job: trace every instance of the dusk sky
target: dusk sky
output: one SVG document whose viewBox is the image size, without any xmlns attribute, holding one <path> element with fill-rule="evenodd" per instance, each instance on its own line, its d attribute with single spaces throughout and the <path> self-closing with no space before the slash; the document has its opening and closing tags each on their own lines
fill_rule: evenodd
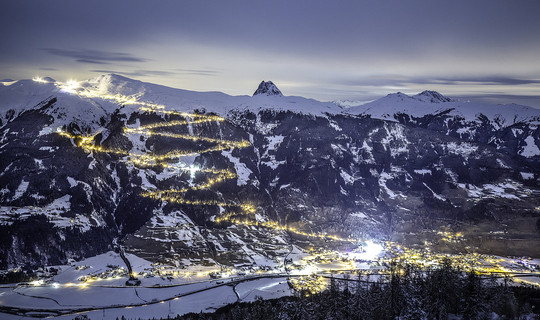
<svg viewBox="0 0 540 320">
<path fill-rule="evenodd" d="M 220 91 L 235 95 L 252 94 L 261 80 L 272 80 L 287 95 L 299 95 L 325 101 L 339 99 L 367 101 L 394 92 L 417 93 L 425 89 L 436 90 L 450 97 L 462 97 L 499 103 L 515 102 L 540 108 L 540 1 L 500 0 L 463 1 L 459 0 L 391 1 L 282 1 L 278 0 L 256 1 L 10 1 L 2 0 L 0 15 L 3 25 L 0 31 L 0 79 L 22 79 L 37 76 L 49 76 L 61 81 L 89 79 L 103 73 L 117 73 L 135 79 L 196 91 Z"/>
</svg>

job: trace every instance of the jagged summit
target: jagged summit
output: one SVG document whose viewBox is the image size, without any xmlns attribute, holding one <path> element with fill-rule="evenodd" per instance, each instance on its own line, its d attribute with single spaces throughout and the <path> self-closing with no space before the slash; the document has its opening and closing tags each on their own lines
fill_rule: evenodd
<svg viewBox="0 0 540 320">
<path fill-rule="evenodd" d="M 284 96 L 281 92 L 277 87 L 272 81 L 262 81 L 259 85 L 257 89 L 254 93 L 253 96 L 259 95 L 276 96 Z"/>
<path fill-rule="evenodd" d="M 447 102 L 452 102 L 453 100 L 449 98 L 444 96 L 438 92 L 426 90 L 414 96 L 413 97 L 413 98 L 426 102 L 436 103 Z"/>
</svg>

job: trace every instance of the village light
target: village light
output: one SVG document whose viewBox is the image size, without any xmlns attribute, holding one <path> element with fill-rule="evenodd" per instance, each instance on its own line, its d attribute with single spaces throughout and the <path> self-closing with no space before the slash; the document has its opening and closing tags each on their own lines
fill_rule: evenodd
<svg viewBox="0 0 540 320">
<path fill-rule="evenodd" d="M 383 251 L 383 247 L 379 244 L 372 242 L 374 241 L 368 240 L 364 248 L 364 259 L 367 260 L 373 260 L 378 257 L 379 254 Z"/>
</svg>

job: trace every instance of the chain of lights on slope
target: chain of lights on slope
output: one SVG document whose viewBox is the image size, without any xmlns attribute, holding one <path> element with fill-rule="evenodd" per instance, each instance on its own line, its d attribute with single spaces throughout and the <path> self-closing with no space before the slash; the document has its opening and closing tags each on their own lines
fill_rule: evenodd
<svg viewBox="0 0 540 320">
<path fill-rule="evenodd" d="M 119 149 L 105 148 L 94 143 L 95 135 L 91 136 L 74 135 L 59 129 L 57 133 L 63 136 L 77 141 L 77 146 L 88 152 L 98 152 L 114 154 L 127 157 L 129 161 L 138 166 L 149 167 L 158 165 L 165 168 L 174 167 L 167 162 L 187 156 L 194 156 L 204 153 L 248 147 L 250 143 L 244 140 L 236 141 L 217 139 L 201 136 L 195 136 L 155 130 L 163 128 L 212 122 L 221 122 L 226 119 L 216 115 L 198 114 L 169 110 L 163 105 L 141 101 L 135 98 L 121 95 L 112 95 L 84 90 L 76 90 L 80 87 L 77 82 L 69 81 L 65 84 L 59 83 L 59 87 L 64 91 L 84 97 L 111 100 L 117 103 L 127 105 L 139 105 L 139 111 L 159 113 L 167 115 L 178 115 L 186 119 L 154 123 L 132 128 L 124 127 L 124 134 L 135 134 L 147 136 L 160 136 L 178 139 L 207 142 L 216 145 L 202 150 L 175 150 L 161 155 L 155 154 L 135 153 Z M 141 196 L 168 202 L 198 206 L 238 207 L 244 215 L 253 215 L 256 211 L 253 205 L 247 204 L 238 204 L 212 200 L 186 200 L 182 195 L 191 190 L 195 191 L 212 188 L 215 184 L 238 177 L 235 173 L 228 170 L 212 169 L 195 169 L 214 176 L 202 184 L 180 189 L 156 190 L 143 192 Z M 324 233 L 306 232 L 294 227 L 281 224 L 275 221 L 259 221 L 239 218 L 238 213 L 230 212 L 214 218 L 216 223 L 230 222 L 237 225 L 263 227 L 279 231 L 285 231 L 304 236 L 339 241 L 359 241 L 356 239 L 347 239 L 334 235 Z M 35 81 L 42 82 L 37 77 Z M 180 168 L 186 170 L 191 168 Z"/>
</svg>

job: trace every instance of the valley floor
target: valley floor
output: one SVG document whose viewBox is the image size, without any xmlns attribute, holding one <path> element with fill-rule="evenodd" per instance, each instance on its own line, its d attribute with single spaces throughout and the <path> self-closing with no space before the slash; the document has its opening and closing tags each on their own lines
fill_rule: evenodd
<svg viewBox="0 0 540 320">
<path fill-rule="evenodd" d="M 474 270 L 480 274 L 489 275 L 501 281 L 506 278 L 513 280 L 515 284 L 523 284 L 540 288 L 540 259 L 516 259 L 484 255 L 453 255 L 418 252 L 395 244 L 386 244 L 382 253 L 378 251 L 384 247 L 365 247 L 362 252 L 351 252 L 323 251 L 292 255 L 281 265 L 268 268 L 239 267 L 235 269 L 222 267 L 193 265 L 187 268 L 176 268 L 149 262 L 132 254 L 127 254 L 135 274 L 141 282 L 138 286 L 127 286 L 128 275 L 119 254 L 110 252 L 69 265 L 47 268 L 40 273 L 40 278 L 32 282 L 0 285 L 0 319 L 29 319 L 47 316 L 56 319 L 72 319 L 78 315 L 87 314 L 90 319 L 142 318 L 166 317 L 191 313 L 212 312 L 231 303 L 255 301 L 259 298 L 274 299 L 300 293 L 315 294 L 328 287 L 334 279 L 357 279 L 359 274 L 372 282 L 387 279 L 393 264 L 411 264 L 427 272 L 440 265 L 442 260 L 449 259 L 456 269 L 467 271 Z"/>
</svg>

